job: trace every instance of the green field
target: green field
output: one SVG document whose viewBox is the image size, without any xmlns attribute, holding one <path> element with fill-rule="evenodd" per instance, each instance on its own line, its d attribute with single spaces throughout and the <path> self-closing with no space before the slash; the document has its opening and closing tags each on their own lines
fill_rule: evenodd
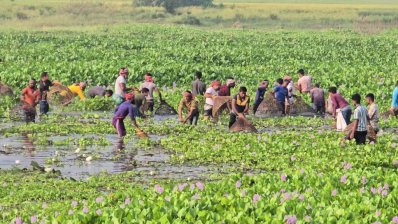
<svg viewBox="0 0 398 224">
<path fill-rule="evenodd" d="M 335 85 L 348 101 L 353 93 L 374 93 L 381 113 L 390 109 L 392 92 L 398 77 L 398 2 L 391 0 L 337 0 L 288 0 L 216 1 L 214 7 L 179 7 L 173 15 L 161 7 L 136 7 L 129 1 L 36 1 L 0 0 L 0 81 L 14 88 L 14 96 L 0 98 L 0 223 L 290 223 L 398 223 L 398 119 L 382 116 L 377 143 L 357 146 L 353 141 L 342 141 L 344 134 L 334 130 L 334 119 L 317 116 L 297 116 L 258 118 L 249 113 L 248 117 L 259 133 L 234 133 L 227 129 L 229 115 L 223 114 L 218 122 L 204 121 L 201 116 L 197 127 L 179 124 L 176 117 L 160 118 L 156 116 L 136 120 L 150 138 L 140 139 L 134 135 L 134 128 L 127 123 L 126 149 L 115 146 L 116 132 L 111 123 L 114 105 L 110 99 L 96 98 L 83 101 L 75 100 L 67 107 L 51 104 L 50 114 L 34 124 L 23 124 L 18 116 L 19 94 L 31 77 L 38 78 L 42 71 L 48 71 L 51 79 L 67 85 L 84 80 L 91 87 L 97 85 L 113 85 L 120 67 L 129 67 L 128 86 L 137 86 L 142 82 L 144 73 L 151 72 L 166 101 L 176 109 L 185 89 L 189 89 L 195 70 L 201 70 L 207 85 L 214 79 L 224 80 L 230 76 L 235 77 L 238 86 L 231 91 L 237 94 L 239 86 L 247 86 L 253 100 L 259 81 L 266 79 L 273 81 L 289 73 L 297 81 L 297 69 L 304 68 L 324 90 Z M 310 103 L 309 96 L 301 95 L 306 103 Z"/>
</svg>

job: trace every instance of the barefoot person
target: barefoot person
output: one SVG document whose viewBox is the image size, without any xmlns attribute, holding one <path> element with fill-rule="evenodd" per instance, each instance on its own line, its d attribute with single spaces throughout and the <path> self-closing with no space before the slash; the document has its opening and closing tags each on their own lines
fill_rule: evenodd
<svg viewBox="0 0 398 224">
<path fill-rule="evenodd" d="M 132 103 L 134 100 L 134 94 L 128 93 L 129 94 L 125 94 L 124 99 L 125 97 L 125 102 L 124 102 L 118 106 L 115 110 L 114 116 L 112 120 L 112 123 L 116 130 L 119 138 L 119 141 L 122 142 L 124 137 L 126 134 L 126 129 L 124 123 L 124 119 L 128 116 L 131 118 L 132 124 L 138 131 L 142 132 L 142 131 L 139 127 L 136 122 L 136 108 Z"/>
<path fill-rule="evenodd" d="M 232 100 L 232 110 L 230 114 L 229 127 L 230 129 L 234 123 L 235 123 L 237 119 L 244 119 L 249 110 L 250 101 L 250 97 L 248 96 L 247 95 L 247 88 L 242 86 L 239 90 L 239 93 L 234 96 Z"/>
<path fill-rule="evenodd" d="M 47 101 L 47 93 L 49 92 L 49 88 L 54 85 L 53 84 L 49 79 L 49 75 L 48 72 L 44 72 L 41 74 L 41 78 L 39 83 L 40 97 L 40 115 L 44 115 L 48 113 L 49 109 L 49 105 Z"/>
<path fill-rule="evenodd" d="M 23 109 L 25 115 L 25 119 L 26 123 L 33 122 L 35 122 L 36 112 L 36 106 L 39 102 L 40 98 L 40 92 L 37 88 L 36 80 L 32 78 L 29 82 L 29 85 L 25 88 L 22 91 L 20 98 L 23 103 L 22 109 Z"/>
<path fill-rule="evenodd" d="M 199 117 L 199 112 L 198 103 L 194 98 L 191 92 L 186 90 L 183 94 L 183 98 L 181 100 L 178 109 L 179 122 L 186 124 L 184 123 L 189 122 L 189 124 L 196 125 Z M 187 111 L 187 114 L 184 119 L 182 112 L 185 107 Z"/>
</svg>

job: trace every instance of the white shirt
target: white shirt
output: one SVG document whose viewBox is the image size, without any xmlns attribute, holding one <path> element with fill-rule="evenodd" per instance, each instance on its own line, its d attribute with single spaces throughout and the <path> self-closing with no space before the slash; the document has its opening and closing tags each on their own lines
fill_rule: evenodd
<svg viewBox="0 0 398 224">
<path fill-rule="evenodd" d="M 126 80 L 125 77 L 121 76 L 120 76 L 116 79 L 115 86 L 115 94 L 120 95 L 123 97 L 124 97 L 125 93 L 126 92 L 122 90 L 120 86 L 121 82 L 122 83 L 126 84 Z"/>
<path fill-rule="evenodd" d="M 157 88 L 157 85 L 155 83 L 151 82 L 145 82 L 141 84 L 140 89 L 141 91 L 143 88 L 147 88 L 149 91 L 149 93 L 147 97 L 146 96 L 146 100 L 151 101 L 153 100 L 153 94 L 154 90 L 158 89 Z"/>
<path fill-rule="evenodd" d="M 212 96 L 216 96 L 218 95 L 217 91 L 212 87 L 209 87 L 206 91 L 207 94 L 211 94 Z M 212 98 L 206 98 L 205 104 L 206 103 L 208 105 L 209 105 L 213 106 L 214 104 L 214 102 Z"/>
</svg>

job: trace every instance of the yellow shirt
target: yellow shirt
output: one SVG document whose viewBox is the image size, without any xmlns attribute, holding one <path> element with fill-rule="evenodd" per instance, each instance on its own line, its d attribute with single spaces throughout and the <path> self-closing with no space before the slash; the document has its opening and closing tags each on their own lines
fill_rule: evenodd
<svg viewBox="0 0 398 224">
<path fill-rule="evenodd" d="M 76 96 L 79 96 L 81 100 L 85 99 L 85 96 L 79 85 L 72 85 L 68 87 L 72 93 Z"/>
</svg>

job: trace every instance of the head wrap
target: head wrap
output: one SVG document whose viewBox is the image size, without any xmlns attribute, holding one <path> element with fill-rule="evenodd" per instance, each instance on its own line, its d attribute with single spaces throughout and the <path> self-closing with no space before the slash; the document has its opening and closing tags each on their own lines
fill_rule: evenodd
<svg viewBox="0 0 398 224">
<path fill-rule="evenodd" d="M 146 75 L 145 76 L 145 81 L 148 82 L 153 82 L 153 80 L 152 76 Z"/>
<path fill-rule="evenodd" d="M 125 95 L 125 99 L 128 101 L 132 100 L 134 98 L 134 94 L 132 93 L 126 93 Z"/>
<path fill-rule="evenodd" d="M 121 70 L 120 68 L 119 75 L 124 75 L 128 74 L 128 69 L 126 68 L 122 68 Z"/>
<path fill-rule="evenodd" d="M 283 77 L 283 80 L 287 80 L 291 81 L 292 79 L 290 76 L 286 75 Z"/>
<path fill-rule="evenodd" d="M 193 97 L 192 93 L 188 92 L 184 92 L 183 95 L 185 97 L 189 97 L 193 98 Z"/>
<path fill-rule="evenodd" d="M 233 84 L 235 84 L 235 80 L 233 79 L 227 79 L 226 83 L 228 87 L 229 86 Z"/>
<path fill-rule="evenodd" d="M 217 80 L 215 80 L 211 82 L 211 86 L 213 87 L 217 87 L 216 86 L 218 87 L 221 86 L 221 82 Z"/>
</svg>

